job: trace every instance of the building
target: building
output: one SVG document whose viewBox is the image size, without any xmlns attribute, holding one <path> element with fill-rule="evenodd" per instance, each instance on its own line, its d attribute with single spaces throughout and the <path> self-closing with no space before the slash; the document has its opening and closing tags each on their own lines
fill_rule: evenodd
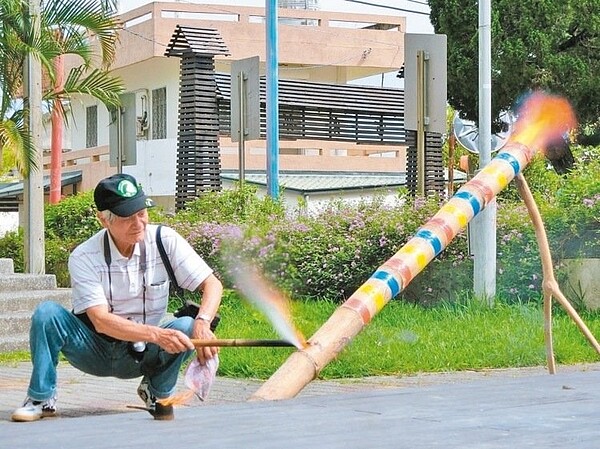
<svg viewBox="0 0 600 449">
<path fill-rule="evenodd" d="M 172 208 L 175 189 L 177 146 L 179 83 L 179 59 L 164 56 L 177 25 L 217 30 L 229 50 L 229 54 L 215 56 L 215 72 L 229 74 L 233 61 L 255 56 L 259 56 L 261 75 L 265 73 L 266 33 L 264 8 L 181 3 L 154 2 L 124 13 L 122 17 L 123 26 L 112 72 L 123 79 L 127 92 L 135 94 L 137 126 L 136 164 L 123 166 L 123 171 L 138 177 L 147 192 L 168 208 Z M 382 15 L 369 15 L 294 9 L 279 9 L 279 79 L 313 84 L 318 83 L 343 86 L 350 81 L 398 70 L 404 63 L 404 46 L 405 18 Z M 330 172 L 333 177 L 343 172 L 347 176 L 378 173 L 396 175 L 406 171 L 406 149 L 404 143 L 340 141 L 333 139 L 281 139 L 279 168 L 282 173 L 290 171 L 297 173 Z M 76 188 L 65 192 L 89 190 L 103 177 L 116 172 L 109 162 L 109 130 L 110 114 L 103 105 L 87 96 L 72 102 L 73 120 L 69 123 L 70 151 L 63 153 L 63 173 L 80 172 L 82 178 Z M 238 145 L 227 134 L 219 136 L 220 163 L 224 172 L 232 173 L 239 169 Z M 266 163 L 266 143 L 261 139 L 246 142 L 246 169 L 256 172 L 264 171 Z M 390 90 L 389 96 L 398 95 L 398 112 L 403 114 L 402 90 Z M 49 157 L 44 160 L 44 168 L 49 170 Z M 337 190 L 331 194 L 344 196 L 345 191 Z M 364 87 L 366 97 L 370 88 Z"/>
</svg>

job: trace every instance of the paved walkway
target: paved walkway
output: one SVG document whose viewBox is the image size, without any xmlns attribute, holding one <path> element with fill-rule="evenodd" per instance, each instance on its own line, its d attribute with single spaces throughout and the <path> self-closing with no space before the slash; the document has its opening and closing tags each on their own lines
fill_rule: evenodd
<svg viewBox="0 0 600 449">
<path fill-rule="evenodd" d="M 420 375 L 404 377 L 379 377 L 330 382 L 313 381 L 293 400 L 266 402 L 247 402 L 248 397 L 260 386 L 261 381 L 218 378 L 206 403 L 194 399 L 189 405 L 176 408 L 176 420 L 168 423 L 153 421 L 147 413 L 126 407 L 141 404 L 135 392 L 139 380 L 120 380 L 86 375 L 65 364 L 59 366 L 59 418 L 48 418 L 35 423 L 11 423 L 10 412 L 24 399 L 31 364 L 22 363 L 14 365 L 0 365 L 0 449 L 37 447 L 52 442 L 53 448 L 144 448 L 153 447 L 190 448 L 196 446 L 207 448 L 412 448 L 504 448 L 519 449 L 528 447 L 594 449 L 600 448 L 600 429 L 598 415 L 600 400 L 600 364 L 559 366 L 557 375 L 551 377 L 543 367 L 534 368 Z"/>
</svg>

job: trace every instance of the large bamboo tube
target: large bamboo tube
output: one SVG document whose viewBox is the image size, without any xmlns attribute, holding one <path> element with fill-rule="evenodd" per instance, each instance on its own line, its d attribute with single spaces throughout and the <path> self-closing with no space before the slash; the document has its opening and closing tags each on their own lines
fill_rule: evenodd
<svg viewBox="0 0 600 449">
<path fill-rule="evenodd" d="M 371 321 L 373 317 L 440 253 L 457 234 L 476 215 L 530 162 L 537 148 L 541 148 L 564 134 L 575 125 L 575 119 L 569 105 L 563 100 L 540 93 L 531 96 L 523 105 L 513 138 L 496 157 L 471 180 L 464 185 L 398 252 L 376 270 L 374 274 L 340 306 L 322 327 L 310 338 L 306 347 L 291 355 L 281 367 L 256 391 L 250 400 L 274 400 L 294 397 L 312 380 L 316 378 L 321 369 L 330 361 Z"/>
</svg>

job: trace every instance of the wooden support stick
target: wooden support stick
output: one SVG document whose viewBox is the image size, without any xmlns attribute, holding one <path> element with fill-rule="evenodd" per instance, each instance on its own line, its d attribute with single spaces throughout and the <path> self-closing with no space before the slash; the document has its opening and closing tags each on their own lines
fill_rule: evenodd
<svg viewBox="0 0 600 449">
<path fill-rule="evenodd" d="M 555 374 L 556 369 L 553 350 L 552 333 L 552 298 L 554 297 L 562 306 L 599 355 L 600 353 L 600 346 L 594 336 L 567 299 L 562 293 L 554 275 L 553 265 L 545 228 L 535 201 L 527 183 L 523 175 L 520 172 L 514 179 L 519 191 L 521 197 L 527 207 L 530 218 L 534 226 L 537 241 L 539 248 L 543 274 L 543 279 L 542 286 L 544 294 L 544 331 L 546 347 L 548 367 L 550 374 Z"/>
<path fill-rule="evenodd" d="M 217 339 L 209 340 L 191 339 L 192 343 L 197 347 L 294 347 L 294 344 L 284 340 L 247 339 Z"/>
</svg>

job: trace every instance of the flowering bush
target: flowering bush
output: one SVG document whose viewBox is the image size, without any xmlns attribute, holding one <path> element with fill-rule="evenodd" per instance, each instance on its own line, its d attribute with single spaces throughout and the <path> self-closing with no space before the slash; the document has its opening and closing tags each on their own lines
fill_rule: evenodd
<svg viewBox="0 0 600 449">
<path fill-rule="evenodd" d="M 546 202 L 542 212 L 547 223 L 549 237 L 557 254 L 561 258 L 590 257 L 600 257 L 600 148 L 577 148 L 577 162 L 573 170 L 564 178 L 555 195 Z"/>
<path fill-rule="evenodd" d="M 531 163 L 525 171 L 525 177 L 535 198 L 543 219 L 555 265 L 555 273 L 559 281 L 565 276 L 561 262 L 564 258 L 581 257 L 600 257 L 600 148 L 584 147 L 574 147 L 575 167 L 564 176 L 557 175 L 544 158 L 540 157 Z M 497 290 L 498 294 L 509 301 L 540 300 L 542 272 L 537 241 L 525 207 L 521 201 L 510 196 L 510 188 L 508 194 L 510 199 L 499 202 L 498 215 L 498 283 Z"/>
<path fill-rule="evenodd" d="M 236 260 L 252 261 L 279 287 L 295 298 L 324 299 L 340 302 L 346 299 L 370 277 L 376 269 L 396 253 L 439 209 L 445 198 L 414 198 L 400 192 L 398 204 L 390 207 L 377 197 L 352 205 L 334 201 L 318 214 L 295 213 L 286 215 L 282 204 L 269 198 L 258 198 L 254 187 L 247 185 L 240 189 L 205 194 L 182 211 L 172 216 L 166 216 L 157 208 L 152 209 L 151 221 L 167 223 L 187 238 L 197 251 L 216 271 L 228 287 L 233 287 L 224 261 L 235 264 Z M 544 219 L 559 278 L 561 274 L 560 260 L 567 256 L 600 255 L 600 148 L 576 148 L 574 152 L 577 164 L 567 176 L 558 176 L 541 157 L 531 163 L 525 174 Z M 507 301 L 539 301 L 542 277 L 537 241 L 525 207 L 512 186 L 499 194 L 497 221 L 497 295 Z M 469 254 L 466 232 L 461 232 L 400 294 L 400 299 L 421 304 L 430 304 L 463 296 L 472 290 L 473 262 Z M 47 272 L 54 273 L 62 286 L 67 286 L 66 262 L 70 249 L 100 229 L 94 217 L 91 194 L 68 198 L 46 209 Z M 14 258 L 17 270 L 22 267 L 22 233 L 10 233 L 0 239 L 1 253 Z"/>
<path fill-rule="evenodd" d="M 378 198 L 363 201 L 357 205 L 350 205 L 340 202 L 332 202 L 325 210 L 313 215 L 298 214 L 280 217 L 271 223 L 268 229 L 246 224 L 234 232 L 210 232 L 214 225 L 199 223 L 186 229 L 178 228 L 192 243 L 197 251 L 219 270 L 222 278 L 227 280 L 225 268 L 220 258 L 224 254 L 214 248 L 226 249 L 228 256 L 252 261 L 278 286 L 296 298 L 344 301 L 383 263 L 399 250 L 440 207 L 441 198 L 418 199 L 414 201 L 404 196 L 400 206 L 389 208 Z M 412 302 L 429 303 L 454 297 L 461 291 L 470 287 L 469 258 L 466 253 L 466 237 L 462 234 L 402 292 L 401 297 Z"/>
<path fill-rule="evenodd" d="M 539 299 L 541 290 L 542 270 L 538 246 L 533 227 L 526 208 L 522 202 L 499 202 L 497 213 L 497 294 L 507 302 L 519 302 Z"/>
</svg>

